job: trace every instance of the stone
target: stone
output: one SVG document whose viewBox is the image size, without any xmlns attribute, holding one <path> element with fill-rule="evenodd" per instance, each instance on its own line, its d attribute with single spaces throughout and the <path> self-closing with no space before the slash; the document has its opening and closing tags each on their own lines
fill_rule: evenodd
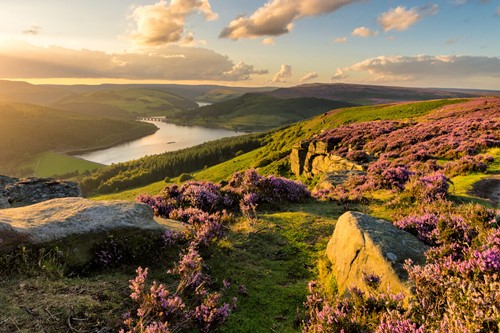
<svg viewBox="0 0 500 333">
<path fill-rule="evenodd" d="M 341 185 L 351 176 L 356 176 L 365 175 L 367 172 L 356 170 L 341 170 L 333 172 L 328 172 L 323 175 L 318 182 L 315 189 L 316 191 L 321 190 L 329 190 L 333 189 L 336 185 Z"/>
<path fill-rule="evenodd" d="M 44 245 L 50 247 L 56 246 L 63 251 L 70 266 L 81 266 L 92 260 L 94 246 L 100 242 L 104 241 L 108 235 L 112 234 L 118 237 L 125 237 L 143 232 L 150 234 L 151 232 L 160 233 L 167 229 L 175 229 L 183 224 L 170 220 L 166 220 L 158 222 L 154 220 L 152 210 L 148 205 L 125 201 L 94 201 L 78 197 L 53 199 L 25 207 L 13 208 L 0 210 L 0 252 L 7 252 L 21 245 L 34 246 Z"/>
<path fill-rule="evenodd" d="M 406 260 L 410 259 L 417 264 L 425 264 L 425 258 L 424 254 L 429 248 L 411 234 L 397 228 L 389 222 L 357 212 L 346 212 L 338 220 L 332 237 L 327 245 L 327 256 L 332 264 L 333 274 L 336 280 L 339 293 L 344 295 L 348 288 L 354 285 L 364 291 L 371 290 L 363 280 L 363 273 L 368 274 L 373 273 L 382 278 L 378 291 L 385 292 L 389 289 L 393 293 L 403 292 L 407 295 L 411 295 L 411 286 L 408 280 L 407 273 L 403 267 Z"/>
<path fill-rule="evenodd" d="M 15 207 L 20 207 L 30 205 L 52 199 L 56 198 L 73 197 L 81 197 L 82 193 L 77 182 L 57 180 L 48 178 L 28 178 L 22 179 L 12 178 L 4 176 L 0 176 L 0 209 Z"/>
<path fill-rule="evenodd" d="M 333 147 L 330 147 L 329 143 L 313 139 L 310 141 L 304 141 L 293 147 L 290 156 L 291 171 L 297 176 L 305 176 L 309 178 L 313 178 L 317 175 L 322 175 L 329 172 L 342 171 L 347 171 L 356 170 L 360 171 L 364 170 L 364 166 L 348 160 L 330 152 Z"/>
</svg>

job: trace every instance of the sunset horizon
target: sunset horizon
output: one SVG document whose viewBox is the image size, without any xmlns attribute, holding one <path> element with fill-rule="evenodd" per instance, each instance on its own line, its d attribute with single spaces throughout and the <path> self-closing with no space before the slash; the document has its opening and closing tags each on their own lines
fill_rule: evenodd
<svg viewBox="0 0 500 333">
<path fill-rule="evenodd" d="M 115 83 L 152 83 L 213 84 L 256 87 L 262 86 L 285 87 L 308 83 L 342 83 L 416 87 L 484 89 L 500 90 L 500 48 L 492 32 L 500 29 L 500 8 L 494 1 L 458 0 L 435 1 L 416 6 L 410 1 L 384 2 L 349 0 L 309 1 L 273 0 L 255 2 L 194 0 L 188 1 L 112 1 L 102 4 L 95 1 L 73 4 L 58 0 L 52 0 L 47 3 L 4 3 L 0 18 L 0 79 L 46 84 Z"/>
</svg>

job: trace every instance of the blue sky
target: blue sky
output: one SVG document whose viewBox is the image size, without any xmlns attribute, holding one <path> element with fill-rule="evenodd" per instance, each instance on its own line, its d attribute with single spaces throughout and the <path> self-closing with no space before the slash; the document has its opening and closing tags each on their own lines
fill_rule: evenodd
<svg viewBox="0 0 500 333">
<path fill-rule="evenodd" d="M 0 78 L 25 79 L 35 82 L 143 82 L 216 83 L 232 85 L 265 85 L 284 86 L 316 82 L 339 82 L 410 86 L 500 89 L 500 0 L 452 0 L 432 1 L 362 0 L 170 0 L 147 1 L 117 0 L 75 2 L 66 0 L 30 0 L 8 1 L 0 0 Z"/>
</svg>

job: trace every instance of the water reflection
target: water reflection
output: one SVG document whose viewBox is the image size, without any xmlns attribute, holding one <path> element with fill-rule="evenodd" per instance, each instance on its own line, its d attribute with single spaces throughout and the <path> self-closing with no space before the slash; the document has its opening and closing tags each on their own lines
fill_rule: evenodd
<svg viewBox="0 0 500 333">
<path fill-rule="evenodd" d="M 182 126 L 163 122 L 153 121 L 147 121 L 156 125 L 160 129 L 153 134 L 127 143 L 122 144 L 106 149 L 79 155 L 77 157 L 103 164 L 109 164 L 127 161 L 139 158 L 148 155 L 158 154 L 164 152 L 177 150 L 193 146 L 209 141 L 221 138 L 242 135 L 242 132 L 237 132 L 221 129 L 217 129 L 194 126 Z"/>
</svg>

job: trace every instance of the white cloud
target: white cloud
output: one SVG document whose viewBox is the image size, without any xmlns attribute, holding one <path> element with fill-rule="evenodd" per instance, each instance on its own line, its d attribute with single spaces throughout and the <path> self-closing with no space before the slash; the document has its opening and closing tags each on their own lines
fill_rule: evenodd
<svg viewBox="0 0 500 333">
<path fill-rule="evenodd" d="M 160 48 L 146 49 L 142 52 L 126 53 L 107 53 L 99 51 L 85 50 L 75 50 L 58 47 L 39 47 L 23 43 L 8 48 L 0 46 L 0 78 L 100 78 L 166 80 L 200 80 L 233 81 L 247 80 L 253 75 L 264 74 L 268 71 L 256 69 L 251 65 L 243 63 L 234 64 L 228 57 L 205 48 L 184 47 L 176 45 Z"/>
<path fill-rule="evenodd" d="M 334 42 L 337 43 L 343 43 L 347 42 L 348 38 L 346 37 L 338 37 L 334 39 Z"/>
<path fill-rule="evenodd" d="M 280 83 L 288 82 L 287 78 L 288 79 L 292 77 L 292 68 L 290 65 L 282 64 L 279 72 L 275 74 L 271 82 Z"/>
<path fill-rule="evenodd" d="M 427 15 L 435 15 L 438 11 L 438 6 L 434 4 L 429 6 L 419 7 L 414 7 L 410 9 L 406 9 L 406 7 L 400 6 L 393 8 L 388 11 L 381 14 L 378 18 L 378 22 L 385 32 L 392 31 L 390 30 L 404 31 L 406 30 Z"/>
<path fill-rule="evenodd" d="M 161 0 L 153 5 L 138 6 L 134 8 L 132 13 L 129 18 L 134 21 L 136 25 L 136 30 L 129 36 L 136 44 L 144 46 L 158 46 L 173 43 L 181 43 L 188 44 L 193 42 L 194 38 L 191 32 L 185 32 L 186 17 L 191 14 L 197 12 L 202 13 L 206 20 L 213 20 L 217 18 L 217 14 L 212 12 L 210 4 L 208 0 L 171 0 L 169 4 L 165 0 Z"/>
<path fill-rule="evenodd" d="M 22 31 L 23 34 L 28 35 L 38 35 L 42 29 L 43 28 L 37 25 L 33 25 L 28 28 Z"/>
<path fill-rule="evenodd" d="M 352 31 L 351 35 L 353 36 L 364 37 L 370 37 L 375 36 L 379 33 L 377 31 L 373 31 L 368 28 L 367 28 L 363 26 L 356 28 Z"/>
<path fill-rule="evenodd" d="M 266 38 L 262 40 L 262 43 L 266 45 L 275 45 L 275 41 L 274 38 Z"/>
<path fill-rule="evenodd" d="M 339 81 L 348 78 L 349 76 L 346 69 L 341 68 L 337 68 L 336 71 L 336 73 L 331 77 L 331 81 Z"/>
<path fill-rule="evenodd" d="M 299 81 L 299 83 L 303 83 L 318 78 L 318 74 L 315 72 L 307 72 Z"/>
<path fill-rule="evenodd" d="M 444 82 L 448 82 L 452 85 L 459 80 L 464 80 L 482 78 L 493 78 L 497 81 L 500 76 L 500 57 L 466 56 L 445 55 L 439 56 L 419 55 L 417 56 L 381 56 L 374 58 L 370 58 L 354 64 L 347 68 L 339 68 L 332 79 L 339 77 L 346 77 L 347 73 L 360 72 L 369 74 L 371 81 L 418 81 L 433 82 L 433 80 L 439 80 Z"/>
<path fill-rule="evenodd" d="M 220 38 L 229 38 L 235 40 L 242 38 L 255 38 L 261 36 L 276 36 L 288 33 L 292 30 L 294 21 L 308 16 L 315 16 L 330 13 L 337 10 L 342 7 L 362 0 L 269 0 L 266 4 L 258 9 L 249 16 L 240 16 L 231 21 L 228 26 L 223 29 L 220 34 Z"/>
<path fill-rule="evenodd" d="M 243 62 L 239 62 L 241 63 L 236 64 L 231 70 L 223 73 L 224 76 L 226 80 L 230 81 L 247 80 L 249 79 L 251 75 L 259 75 L 268 74 L 268 70 L 255 70 L 253 65 L 248 65 Z"/>
</svg>

